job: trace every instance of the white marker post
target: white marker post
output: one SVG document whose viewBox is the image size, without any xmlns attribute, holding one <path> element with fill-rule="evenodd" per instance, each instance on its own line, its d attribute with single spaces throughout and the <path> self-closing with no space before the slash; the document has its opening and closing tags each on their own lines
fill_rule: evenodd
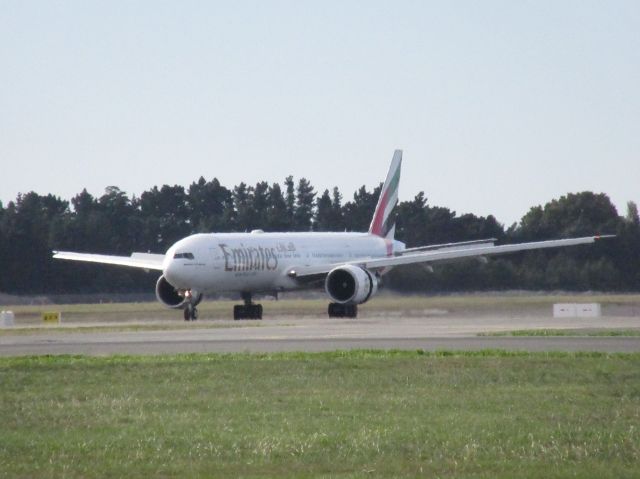
<svg viewBox="0 0 640 479">
<path fill-rule="evenodd" d="M 14 321 L 15 317 L 13 312 L 11 311 L 5 311 L 3 310 L 0 314 L 0 325 L 3 327 L 10 327 L 14 326 Z"/>
</svg>

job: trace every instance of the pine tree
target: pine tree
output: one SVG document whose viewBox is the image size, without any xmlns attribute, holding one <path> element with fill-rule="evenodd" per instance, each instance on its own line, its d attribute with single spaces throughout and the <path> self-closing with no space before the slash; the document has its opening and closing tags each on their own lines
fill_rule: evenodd
<svg viewBox="0 0 640 479">
<path fill-rule="evenodd" d="M 330 231 L 334 230 L 332 227 L 332 202 L 329 194 L 329 190 L 326 188 L 321 197 L 317 199 L 316 203 L 317 205 L 314 226 L 314 230 L 319 231 Z"/>
<path fill-rule="evenodd" d="M 190 185 L 187 196 L 187 203 L 193 231 L 196 232 L 222 232 L 227 231 L 231 228 L 230 221 L 234 215 L 226 211 L 230 206 L 233 210 L 233 202 L 231 193 L 226 187 L 222 186 L 216 177 L 208 183 L 202 176 L 198 181 Z"/>
<path fill-rule="evenodd" d="M 315 193 L 313 188 L 309 181 L 304 178 L 301 178 L 298 183 L 296 193 L 296 207 L 294 215 L 294 226 L 296 231 L 310 231 L 312 227 L 313 212 L 314 208 Z"/>
<path fill-rule="evenodd" d="M 291 225 L 291 229 L 293 229 L 295 224 L 295 205 L 296 201 L 295 190 L 295 186 L 293 176 L 290 175 L 285 179 L 286 195 L 285 199 L 288 219 L 289 224 Z"/>
<path fill-rule="evenodd" d="M 292 226 L 287 206 L 280 187 L 279 183 L 275 183 L 268 189 L 268 203 L 265 229 L 269 231 L 282 232 L 291 230 Z"/>
</svg>

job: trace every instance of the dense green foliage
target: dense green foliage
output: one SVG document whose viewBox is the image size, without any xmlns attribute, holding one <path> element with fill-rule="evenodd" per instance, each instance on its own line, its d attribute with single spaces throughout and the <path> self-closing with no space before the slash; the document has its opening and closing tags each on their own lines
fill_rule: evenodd
<svg viewBox="0 0 640 479">
<path fill-rule="evenodd" d="M 309 180 L 287 177 L 283 185 L 260 182 L 253 186 L 242 183 L 230 189 L 215 179 L 208 181 L 202 177 L 188 187 L 163 185 L 131 198 L 117 187 L 108 187 L 102 196 L 95 197 L 84 190 L 69 201 L 50 195 L 43 196 L 33 192 L 21 195 L 5 207 L 0 203 L 0 291 L 12 293 L 129 292 L 152 291 L 155 275 L 112 267 L 64 263 L 51 260 L 51 249 L 128 255 L 132 251 L 164 252 L 176 240 L 195 232 L 240 232 L 258 228 L 268 231 L 367 231 L 381 187 L 369 191 L 363 186 L 346 203 L 337 187 L 317 195 Z M 386 284 L 395 289 L 410 291 L 454 291 L 498 289 L 539 289 L 640 291 L 640 224 L 636 205 L 630 202 L 626 216 L 620 216 L 606 195 L 587 192 L 569 194 L 542 206 L 533 207 L 519 223 L 506 228 L 492 216 L 459 215 L 445 207 L 431 206 L 421 191 L 413 200 L 400 203 L 397 208 L 397 238 L 410 246 L 495 237 L 502 242 L 529 241 L 598 234 L 618 234 L 617 238 L 592 246 L 528 253 L 494 259 L 486 263 L 471 261 L 437 267 L 431 273 L 418 266 L 395 269 L 388 277 Z"/>
<path fill-rule="evenodd" d="M 637 477 L 640 454 L 640 357 L 636 354 L 564 353 L 532 354 L 495 351 L 469 352 L 352 351 L 314 354 L 294 353 L 263 355 L 199 355 L 93 358 L 69 357 L 0 358 L 0 420 L 3 426 L 0 441 L 0 477 L 278 477 L 447 477 L 483 478 L 584 477 L 604 478 Z"/>
</svg>

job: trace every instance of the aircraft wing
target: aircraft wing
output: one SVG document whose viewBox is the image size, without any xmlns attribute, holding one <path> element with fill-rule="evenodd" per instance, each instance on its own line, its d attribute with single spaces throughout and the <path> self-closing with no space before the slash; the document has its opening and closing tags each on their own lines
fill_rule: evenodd
<svg viewBox="0 0 640 479">
<path fill-rule="evenodd" d="M 162 270 L 163 261 L 165 256 L 161 254 L 141 253 L 134 253 L 130 256 L 119 256 L 95 254 L 58 251 L 54 251 L 53 258 L 66 260 L 107 264 L 132 267 L 150 270 Z"/>
<path fill-rule="evenodd" d="M 470 241 L 451 243 L 430 245 L 410 248 L 407 248 L 397 253 L 398 256 L 405 255 L 412 253 L 434 250 L 439 250 L 464 247 L 465 248 L 470 248 L 482 246 L 492 246 L 498 240 L 495 238 L 491 238 L 487 239 L 475 240 Z"/>
<path fill-rule="evenodd" d="M 612 237 L 613 235 L 596 236 L 514 244 L 478 246 L 467 248 L 446 248 L 440 250 L 412 253 L 380 258 L 363 258 L 337 264 L 304 266 L 292 268 L 286 273 L 292 278 L 302 278 L 327 273 L 336 267 L 347 265 L 354 265 L 369 269 L 376 269 L 418 263 L 429 263 L 446 262 L 468 258 L 511 253 L 530 250 L 578 245 L 592 243 L 601 238 Z"/>
</svg>

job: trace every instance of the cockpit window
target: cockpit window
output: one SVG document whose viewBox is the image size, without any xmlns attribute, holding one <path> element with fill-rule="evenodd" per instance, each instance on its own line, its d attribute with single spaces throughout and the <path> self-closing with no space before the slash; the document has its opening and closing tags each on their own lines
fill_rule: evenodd
<svg viewBox="0 0 640 479">
<path fill-rule="evenodd" d="M 186 253 L 175 253 L 174 255 L 174 259 L 179 259 L 181 258 L 193 260 L 194 259 L 194 255 L 192 253 L 188 252 Z"/>
</svg>

